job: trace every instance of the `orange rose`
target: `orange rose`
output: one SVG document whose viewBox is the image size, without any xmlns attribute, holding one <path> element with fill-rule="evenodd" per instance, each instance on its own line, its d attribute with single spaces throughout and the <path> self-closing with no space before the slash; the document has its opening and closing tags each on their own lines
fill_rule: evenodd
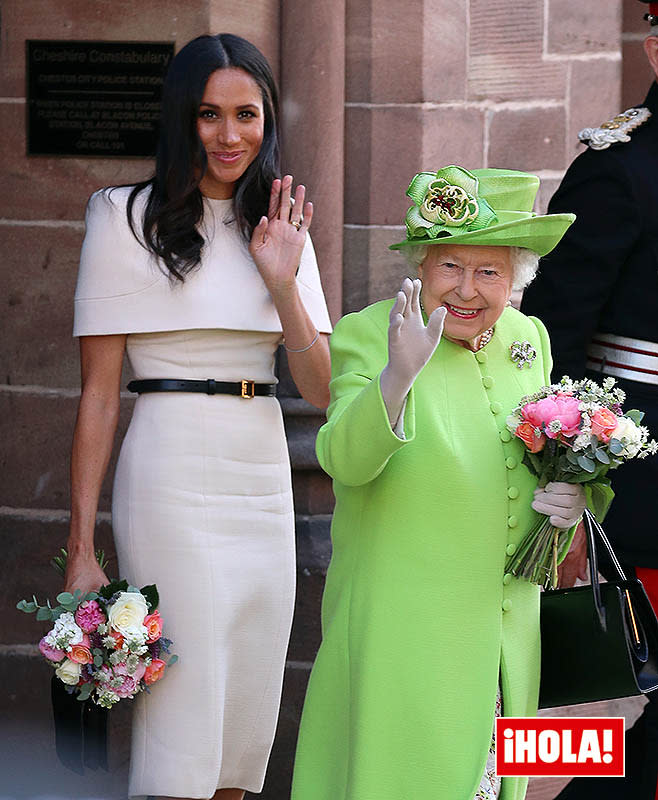
<svg viewBox="0 0 658 800">
<path fill-rule="evenodd" d="M 117 650 L 121 649 L 124 643 L 124 639 L 123 635 L 116 631 L 112 630 L 108 634 L 115 639 L 115 649 Z"/>
<path fill-rule="evenodd" d="M 92 662 L 93 658 L 90 649 L 86 646 L 82 644 L 73 645 L 68 655 L 71 661 L 80 664 L 87 664 Z"/>
<path fill-rule="evenodd" d="M 153 659 L 150 665 L 147 666 L 143 678 L 146 684 L 152 684 L 161 679 L 163 676 L 166 664 L 160 659 Z"/>
<path fill-rule="evenodd" d="M 617 426 L 619 419 L 613 412 L 606 408 L 601 408 L 592 415 L 591 420 L 591 428 L 592 434 L 596 435 L 599 440 L 606 443 L 610 440 L 611 435 Z"/>
<path fill-rule="evenodd" d="M 539 436 L 533 425 L 527 422 L 525 422 L 518 425 L 515 432 L 515 435 L 522 440 L 531 453 L 537 453 L 543 449 L 546 441 L 546 436 L 541 432 Z"/>
<path fill-rule="evenodd" d="M 144 623 L 143 623 L 147 630 L 147 642 L 151 643 L 157 641 L 162 635 L 162 620 L 157 610 L 144 619 Z"/>
</svg>

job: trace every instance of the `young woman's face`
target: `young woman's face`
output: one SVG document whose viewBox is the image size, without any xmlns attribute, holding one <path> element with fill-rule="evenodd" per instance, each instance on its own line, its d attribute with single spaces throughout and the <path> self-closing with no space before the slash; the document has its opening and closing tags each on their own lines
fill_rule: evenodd
<svg viewBox="0 0 658 800">
<path fill-rule="evenodd" d="M 264 137 L 264 115 L 261 91 L 255 80 L 246 72 L 239 68 L 230 67 L 217 70 L 211 74 L 206 84 L 197 119 L 197 131 L 207 155 L 208 167 L 200 185 L 202 193 L 207 196 L 220 199 L 230 198 L 233 194 L 235 184 L 258 154 Z"/>
</svg>

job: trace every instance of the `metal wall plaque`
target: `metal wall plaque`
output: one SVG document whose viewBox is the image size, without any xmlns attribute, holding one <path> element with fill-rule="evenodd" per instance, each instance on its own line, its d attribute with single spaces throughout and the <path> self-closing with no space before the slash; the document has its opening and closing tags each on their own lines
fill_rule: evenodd
<svg viewBox="0 0 658 800">
<path fill-rule="evenodd" d="M 174 53 L 174 44 L 157 42 L 59 41 L 28 40 L 26 44 L 27 76 L 27 154 L 34 155 L 135 157 L 152 156 L 155 152 L 164 75 Z"/>
</svg>

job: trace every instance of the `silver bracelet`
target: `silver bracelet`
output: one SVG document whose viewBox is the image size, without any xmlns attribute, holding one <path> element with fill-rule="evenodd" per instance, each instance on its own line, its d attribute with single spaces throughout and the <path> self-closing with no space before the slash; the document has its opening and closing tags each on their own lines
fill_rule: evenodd
<svg viewBox="0 0 658 800">
<path fill-rule="evenodd" d="M 317 341 L 319 337 L 320 333 L 317 328 L 315 335 L 312 341 L 306 346 L 302 348 L 296 349 L 291 348 L 286 345 L 284 339 L 284 347 L 287 352 L 294 353 L 301 353 L 306 351 L 310 349 Z"/>
</svg>

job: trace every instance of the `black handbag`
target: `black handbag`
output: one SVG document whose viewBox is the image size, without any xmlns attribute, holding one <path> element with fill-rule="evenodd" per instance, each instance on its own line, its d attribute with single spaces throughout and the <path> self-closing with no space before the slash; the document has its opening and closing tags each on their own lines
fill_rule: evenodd
<svg viewBox="0 0 658 800">
<path fill-rule="evenodd" d="M 627 579 L 602 528 L 587 508 L 583 518 L 587 541 L 591 585 L 546 591 L 541 594 L 541 674 L 539 708 L 546 708 L 605 700 L 648 693 L 658 688 L 658 622 L 641 582 L 635 577 Z M 617 576 L 613 581 L 599 583 L 595 534 L 606 550 Z"/>
</svg>

